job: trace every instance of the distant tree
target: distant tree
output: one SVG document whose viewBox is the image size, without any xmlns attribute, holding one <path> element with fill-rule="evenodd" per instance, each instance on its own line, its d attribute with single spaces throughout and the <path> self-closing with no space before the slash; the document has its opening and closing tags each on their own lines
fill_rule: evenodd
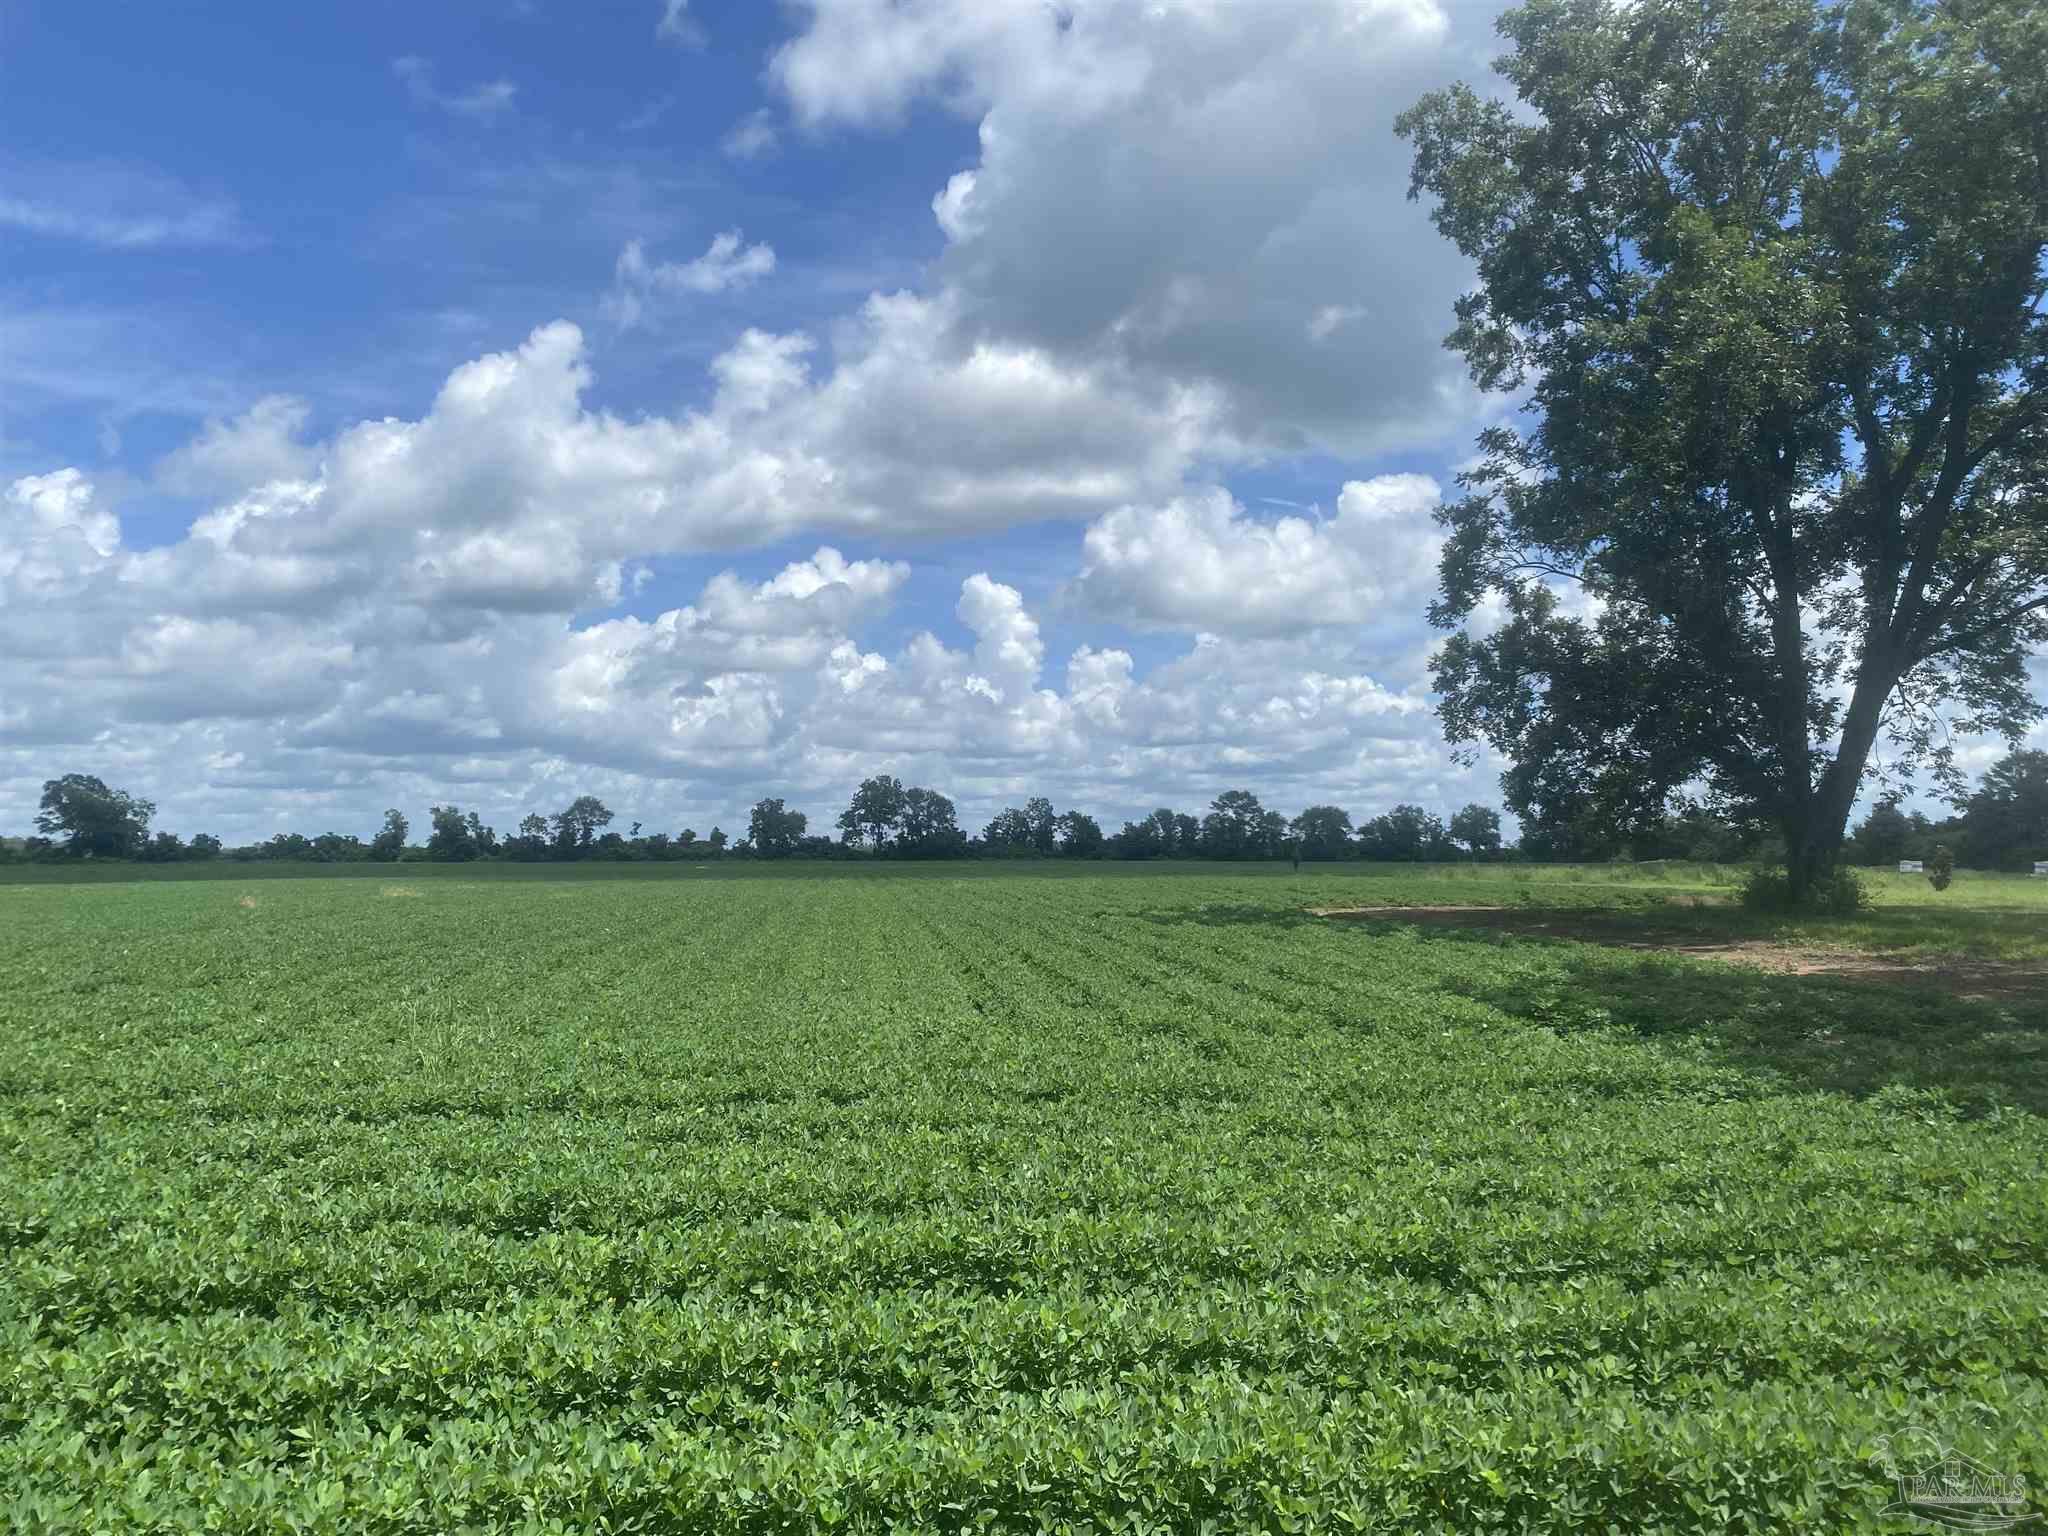
<svg viewBox="0 0 2048 1536">
<path fill-rule="evenodd" d="M 385 814 L 383 826 L 370 843 L 370 859 L 382 862 L 396 861 L 405 850 L 409 833 L 409 824 L 406 817 L 397 809 L 389 809 Z"/>
<path fill-rule="evenodd" d="M 159 863 L 176 862 L 186 855 L 185 846 L 176 834 L 166 831 L 159 831 L 138 848 L 137 857 L 146 862 Z"/>
<path fill-rule="evenodd" d="M 861 842 L 875 850 L 882 849 L 899 822 L 903 811 L 905 791 L 901 781 L 891 776 L 879 775 L 867 779 L 856 789 L 848 806 L 837 820 L 838 827 L 848 843 Z"/>
<path fill-rule="evenodd" d="M 686 827 L 679 832 L 676 841 L 679 849 L 686 850 L 692 849 L 698 841 L 698 836 L 694 829 Z"/>
<path fill-rule="evenodd" d="M 1137 822 L 1126 822 L 1110 840 L 1111 851 L 1119 858 L 1136 860 L 1160 857 L 1162 851 L 1161 836 L 1158 822 L 1152 816 Z M 1168 813 L 1168 825 L 1171 826 L 1171 813 Z"/>
<path fill-rule="evenodd" d="M 479 857 L 491 857 L 499 851 L 499 839 L 494 829 L 482 823 L 479 814 L 473 810 L 467 814 L 466 825 L 470 839 L 475 846 Z"/>
<path fill-rule="evenodd" d="M 712 854 L 716 855 L 723 852 L 727 843 L 727 835 L 719 827 L 714 826 L 708 837 L 708 846 Z"/>
<path fill-rule="evenodd" d="M 582 795 L 551 818 L 552 844 L 555 855 L 560 858 L 573 858 L 585 856 L 593 849 L 597 836 L 613 820 L 613 813 L 596 796 Z"/>
<path fill-rule="evenodd" d="M 516 834 L 504 840 L 503 852 L 511 859 L 527 862 L 537 861 L 546 858 L 551 844 L 549 825 L 546 818 L 536 813 L 530 813 L 519 821 Z"/>
<path fill-rule="evenodd" d="M 1689 805 L 1629 840 L 1629 852 L 1637 859 L 1686 859 L 1710 863 L 1742 862 L 1768 852 L 1782 858 L 1782 851 L 1766 849 L 1770 834 L 1768 826 L 1751 818 L 1737 818 L 1696 805 Z"/>
<path fill-rule="evenodd" d="M 1531 804 L 1522 814 L 1521 851 L 1526 857 L 1549 861 L 1599 861 L 1609 859 L 1624 848 L 1623 827 L 1634 828 L 1653 823 L 1663 815 L 1662 806 L 1625 815 L 1615 815 L 1612 807 L 1594 803 L 1590 796 L 1570 797 L 1563 795 Z"/>
<path fill-rule="evenodd" d="M 1960 838 L 1963 861 L 1971 867 L 1993 869 L 2026 869 L 2033 860 L 2048 859 L 2048 752 L 2023 748 L 2008 755 L 1987 770 L 1978 790 L 1968 798 L 1963 810 Z"/>
<path fill-rule="evenodd" d="M 803 812 L 788 810 L 781 798 L 765 798 L 755 804 L 750 814 L 748 839 L 757 855 L 766 858 L 785 858 L 794 853 L 806 833 L 807 817 Z"/>
<path fill-rule="evenodd" d="M 1201 824 L 1193 815 L 1186 813 L 1170 813 L 1172 825 L 1171 845 L 1168 851 L 1170 856 L 1187 859 L 1201 857 Z"/>
<path fill-rule="evenodd" d="M 1878 801 L 1850 840 L 1850 853 L 1859 863 L 1881 866 L 1893 864 L 1907 857 L 1906 850 L 1914 829 L 1909 817 L 1902 811 L 1897 796 L 1888 796 Z"/>
<path fill-rule="evenodd" d="M 1396 861 L 1425 861 L 1447 858 L 1452 849 L 1444 828 L 1437 817 L 1417 805 L 1401 804 L 1388 813 L 1370 820 L 1359 829 L 1358 839 L 1362 854 L 1369 859 Z"/>
<path fill-rule="evenodd" d="M 1099 856 L 1104 847 L 1105 839 L 1101 827 L 1091 815 L 1074 809 L 1061 815 L 1058 820 L 1058 851 L 1062 856 L 1074 858 L 1091 858 Z"/>
<path fill-rule="evenodd" d="M 628 862 L 634 857 L 633 845 L 618 832 L 605 832 L 591 845 L 590 857 L 613 862 Z"/>
<path fill-rule="evenodd" d="M 1502 841 L 1499 815 L 1494 809 L 1472 802 L 1454 813 L 1448 825 L 1447 834 L 1451 840 L 1461 845 L 1476 858 L 1491 858 L 1499 853 Z"/>
<path fill-rule="evenodd" d="M 294 832 L 280 832 L 273 835 L 261 848 L 261 856 L 272 861 L 304 862 L 314 860 L 314 850 L 312 842 L 302 834 Z"/>
<path fill-rule="evenodd" d="M 659 861 L 666 860 L 674 856 L 675 846 L 668 833 L 656 832 L 647 836 L 644 841 L 646 854 L 650 860 Z"/>
<path fill-rule="evenodd" d="M 958 825 L 955 805 L 944 793 L 914 786 L 903 793 L 895 851 L 905 857 L 920 858 L 956 857 L 966 851 L 966 837 Z"/>
<path fill-rule="evenodd" d="M 1031 846 L 1035 852 L 1043 856 L 1051 856 L 1057 848 L 1057 818 L 1051 801 L 1044 797 L 1031 797 L 1024 808 L 1024 816 L 1029 825 Z"/>
<path fill-rule="evenodd" d="M 1299 844 L 1301 858 L 1312 860 L 1328 860 L 1344 858 L 1351 853 L 1352 820 L 1348 812 L 1331 805 L 1315 805 L 1307 808 L 1293 819 L 1290 830 Z"/>
<path fill-rule="evenodd" d="M 2026 666 L 2048 638 L 2048 539 L 2041 536 L 2048 469 L 2048 203 L 2047 44 L 2037 0 L 1638 0 L 1625 4 L 1535 0 L 1500 18 L 1513 51 L 1495 65 L 1520 102 L 1483 101 L 1463 84 L 1431 93 L 1395 123 L 1416 147 L 1411 192 L 1436 199 L 1435 222 L 1477 269 L 1449 340 L 1483 389 L 1526 389 L 1531 428 L 1492 427 L 1451 506 L 1436 623 L 1454 629 L 1482 610 L 1506 615 L 1451 639 L 1432 664 L 1447 733 L 1456 744 L 1485 740 L 1514 761 L 1502 785 L 1526 825 L 1556 796 L 1604 802 L 1624 839 L 1693 783 L 1779 827 L 1793 899 L 1826 887 L 1876 742 L 1889 737 L 1892 764 L 1923 762 L 1953 785 L 1946 724 L 2016 738 L 2043 714 Z M 1598 603 L 1572 613 L 1553 589 L 1575 579 Z"/>
<path fill-rule="evenodd" d="M 1162 857 L 1191 856 L 1194 850 L 1192 846 L 1199 833 L 1198 825 L 1193 836 L 1184 836 L 1184 823 L 1192 819 L 1177 815 L 1171 808 L 1161 807 L 1152 812 L 1147 821 L 1154 830 L 1157 854 Z"/>
<path fill-rule="evenodd" d="M 62 835 L 64 851 L 74 857 L 123 858 L 137 855 L 147 836 L 148 823 L 155 810 L 154 803 L 111 788 L 94 775 L 68 774 L 44 783 L 35 825 L 41 833 Z"/>
<path fill-rule="evenodd" d="M 198 833 L 191 838 L 187 846 L 187 858 L 191 860 L 207 860 L 220 856 L 222 846 L 218 837 L 207 833 Z"/>
<path fill-rule="evenodd" d="M 1025 810 L 1011 807 L 997 813 L 984 830 L 981 840 L 990 852 L 998 855 L 1012 856 L 1030 851 L 1035 846 L 1031 818 Z"/>
<path fill-rule="evenodd" d="M 367 851 L 359 838 L 351 834 L 339 834 L 328 831 L 313 839 L 311 845 L 311 857 L 322 862 L 342 862 L 365 858 Z"/>
<path fill-rule="evenodd" d="M 431 828 L 426 850 L 431 858 L 446 862 L 463 862 L 475 860 L 480 854 L 472 828 L 474 816 L 467 818 L 455 805 L 435 805 L 430 808 Z"/>
<path fill-rule="evenodd" d="M 1253 857 L 1268 858 L 1292 857 L 1289 850 L 1290 836 L 1287 818 L 1277 810 L 1266 810 L 1261 813 L 1254 830 L 1251 851 Z"/>
<path fill-rule="evenodd" d="M 1267 834 L 1266 813 L 1255 795 L 1246 790 L 1230 790 L 1218 796 L 1200 825 L 1199 846 L 1204 858 L 1233 859 L 1261 856 Z"/>
</svg>

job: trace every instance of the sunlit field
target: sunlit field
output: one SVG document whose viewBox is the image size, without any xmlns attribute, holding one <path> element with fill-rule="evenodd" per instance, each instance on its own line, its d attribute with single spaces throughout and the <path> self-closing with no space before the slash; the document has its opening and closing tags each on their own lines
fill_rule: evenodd
<svg viewBox="0 0 2048 1536">
<path fill-rule="evenodd" d="M 1847 921 L 1760 919 L 1732 905 L 1739 872 L 1707 868 L 738 865 L 210 867 L 142 881 L 6 870 L 0 920 L 0 1526 L 29 1531 L 1579 1531 L 1902 1530 L 1881 1437 L 1921 1431 L 2048 1494 L 2048 1007 L 2029 967 L 2048 954 L 2048 880 L 1876 876 L 1870 913 Z M 1685 935 L 1922 966 L 1906 972 L 1795 975 L 1686 952 Z M 1401 906 L 1542 909 L 1559 931 L 1315 913 Z"/>
</svg>

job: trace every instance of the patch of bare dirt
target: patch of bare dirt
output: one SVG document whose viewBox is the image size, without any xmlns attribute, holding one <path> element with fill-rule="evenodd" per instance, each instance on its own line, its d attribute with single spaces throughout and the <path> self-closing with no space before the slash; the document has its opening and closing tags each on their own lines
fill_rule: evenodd
<svg viewBox="0 0 2048 1536">
<path fill-rule="evenodd" d="M 1937 961 L 1909 960 L 1866 952 L 1759 940 L 1711 937 L 1623 915 L 1597 911 L 1493 906 L 1373 906 L 1349 908 L 1310 908 L 1311 915 L 1329 919 L 1409 923 L 1421 926 L 1487 930 L 1719 961 L 1779 974 L 1933 986 L 1963 1000 L 2048 1000 L 2048 967 L 2036 964 L 1961 958 Z"/>
</svg>

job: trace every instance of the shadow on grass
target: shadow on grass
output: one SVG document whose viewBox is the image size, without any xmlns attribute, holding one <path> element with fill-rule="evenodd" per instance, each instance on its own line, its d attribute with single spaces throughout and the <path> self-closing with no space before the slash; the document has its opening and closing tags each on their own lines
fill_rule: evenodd
<svg viewBox="0 0 2048 1536">
<path fill-rule="evenodd" d="M 1440 929 L 1429 941 L 1539 947 L 1553 964 L 1507 968 L 1496 978 L 1448 977 L 1446 987 L 1516 1018 L 1561 1031 L 1592 1029 L 1623 1031 L 1648 1042 L 1702 1044 L 1718 1062 L 1801 1087 L 1867 1097 L 1889 1088 L 1937 1092 L 1969 1114 L 2004 1105 L 2048 1116 L 2048 1001 L 2040 997 L 1962 998 L 1943 982 L 1774 973 L 1734 963 L 1516 939 L 1478 930 Z"/>
<path fill-rule="evenodd" d="M 1408 909 L 1332 917 L 1260 904 L 1218 904 L 1143 913 L 1150 924 L 1294 930 L 1313 924 L 1366 937 L 1403 933 L 1430 945 L 1484 946 L 1516 952 L 1511 962 L 1473 967 L 1469 953 L 1446 965 L 1441 986 L 1516 1018 L 1558 1030 L 1596 1029 L 1626 1032 L 1647 1042 L 1703 1046 L 1712 1060 L 1792 1086 L 1866 1097 L 1889 1089 L 1938 1094 L 1968 1114 L 2004 1105 L 2048 1116 L 2048 966 L 2039 961 L 2039 921 L 2033 914 L 1880 911 L 1835 923 L 1774 919 L 1730 909 L 1670 905 L 1630 911 L 1539 906 L 1508 909 Z M 2031 958 L 2003 961 L 1997 955 L 2030 950 Z"/>
</svg>

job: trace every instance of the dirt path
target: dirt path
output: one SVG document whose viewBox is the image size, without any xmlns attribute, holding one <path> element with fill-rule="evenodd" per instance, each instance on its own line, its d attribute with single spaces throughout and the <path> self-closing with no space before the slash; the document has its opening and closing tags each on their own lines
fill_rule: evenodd
<svg viewBox="0 0 2048 1536">
<path fill-rule="evenodd" d="M 1488 930 L 1726 962 L 1777 974 L 1832 977 L 1869 982 L 1898 982 L 1936 987 L 1960 999 L 2009 1001 L 2048 999 L 2048 965 L 1980 959 L 1909 960 L 1861 951 L 1781 943 L 1767 940 L 1710 937 L 1635 916 L 1596 911 L 1494 906 L 1395 906 L 1309 908 L 1313 916 L 1336 920 L 1394 922 L 1432 927 Z"/>
</svg>

